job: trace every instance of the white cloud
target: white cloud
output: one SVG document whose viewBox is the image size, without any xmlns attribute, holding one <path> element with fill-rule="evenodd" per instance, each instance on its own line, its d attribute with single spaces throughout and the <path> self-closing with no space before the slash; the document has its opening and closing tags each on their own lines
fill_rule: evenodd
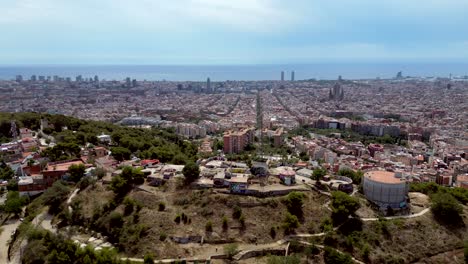
<svg viewBox="0 0 468 264">
<path fill-rule="evenodd" d="M 299 16 L 291 14 L 291 10 L 280 4 L 279 0 L 145 0 L 104 0 L 98 1 L 82 0 L 78 1 L 56 0 L 0 0 L 2 11 L 0 18 L 0 25 L 5 24 L 13 26 L 30 25 L 34 27 L 34 23 L 46 25 L 70 25 L 76 28 L 108 27 L 113 26 L 135 27 L 142 29 L 187 31 L 187 28 L 205 27 L 236 30 L 250 32 L 265 32 L 282 29 L 297 22 Z"/>
</svg>

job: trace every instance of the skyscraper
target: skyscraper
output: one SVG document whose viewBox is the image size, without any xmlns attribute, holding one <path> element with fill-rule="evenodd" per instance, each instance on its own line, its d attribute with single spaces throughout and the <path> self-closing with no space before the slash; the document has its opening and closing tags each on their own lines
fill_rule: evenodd
<svg viewBox="0 0 468 264">
<path fill-rule="evenodd" d="M 295 73 L 293 70 L 291 73 L 291 81 L 294 81 L 295 79 Z"/>
<path fill-rule="evenodd" d="M 281 81 L 284 81 L 284 71 L 281 71 Z"/>
<path fill-rule="evenodd" d="M 31 77 L 31 81 L 35 82 L 36 80 L 37 82 L 37 78 L 36 75 L 32 75 Z"/>
<path fill-rule="evenodd" d="M 209 93 L 213 92 L 211 90 L 211 86 L 210 79 L 208 76 L 207 81 L 207 92 Z"/>
<path fill-rule="evenodd" d="M 23 76 L 21 75 L 16 75 L 16 81 L 18 82 L 22 82 L 23 80 Z"/>
</svg>

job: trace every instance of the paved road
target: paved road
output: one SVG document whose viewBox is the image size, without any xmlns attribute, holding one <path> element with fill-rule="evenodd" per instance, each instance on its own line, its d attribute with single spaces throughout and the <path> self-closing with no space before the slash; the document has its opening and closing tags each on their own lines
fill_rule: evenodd
<svg viewBox="0 0 468 264">
<path fill-rule="evenodd" d="M 21 222 L 18 220 L 9 220 L 5 225 L 1 226 L 2 230 L 1 234 L 0 235 L 0 263 L 11 263 L 9 262 L 8 261 L 8 253 L 9 241 L 11 238 L 12 233 L 15 231 Z"/>
</svg>

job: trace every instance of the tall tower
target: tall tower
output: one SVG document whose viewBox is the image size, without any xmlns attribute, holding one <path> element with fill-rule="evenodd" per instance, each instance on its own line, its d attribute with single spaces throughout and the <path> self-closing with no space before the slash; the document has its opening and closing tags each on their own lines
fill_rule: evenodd
<svg viewBox="0 0 468 264">
<path fill-rule="evenodd" d="M 295 73 L 293 70 L 291 73 L 291 81 L 294 81 L 295 79 Z"/>
<path fill-rule="evenodd" d="M 281 71 L 281 81 L 284 81 L 284 71 Z"/>
<path fill-rule="evenodd" d="M 210 93 L 211 93 L 211 86 L 210 79 L 208 76 L 207 81 L 207 92 Z"/>
</svg>

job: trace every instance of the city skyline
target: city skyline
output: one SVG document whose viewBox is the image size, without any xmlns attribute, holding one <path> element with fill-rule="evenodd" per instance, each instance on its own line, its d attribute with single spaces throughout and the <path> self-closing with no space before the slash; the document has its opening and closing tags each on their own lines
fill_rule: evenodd
<svg viewBox="0 0 468 264">
<path fill-rule="evenodd" d="M 110 1 L 70 3 L 54 0 L 27 0 L 11 1 L 2 1 L 3 12 L 0 21 L 0 33 L 4 36 L 0 48 L 0 57 L 3 64 L 206 64 L 262 64 L 340 62 L 460 62 L 468 58 L 467 20 L 462 12 L 468 7 L 468 3 L 459 0 L 439 1 L 393 1 L 389 3 L 377 3 L 367 0 L 314 2 L 296 1 L 287 4 L 274 0 L 241 1 L 185 0 L 167 2 L 155 1 Z"/>
</svg>

